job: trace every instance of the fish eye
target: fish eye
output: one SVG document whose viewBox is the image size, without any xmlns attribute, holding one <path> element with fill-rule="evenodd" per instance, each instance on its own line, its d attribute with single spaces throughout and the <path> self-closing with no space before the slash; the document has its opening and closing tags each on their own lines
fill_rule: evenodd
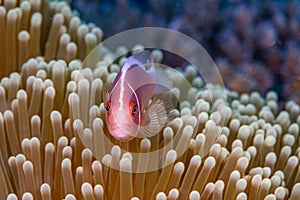
<svg viewBox="0 0 300 200">
<path fill-rule="evenodd" d="M 137 111 L 137 105 L 135 105 L 132 109 L 132 115 L 135 115 Z"/>
<path fill-rule="evenodd" d="M 109 114 L 110 108 L 109 102 L 108 104 L 107 102 L 105 109 L 106 109 L 106 113 Z"/>
</svg>

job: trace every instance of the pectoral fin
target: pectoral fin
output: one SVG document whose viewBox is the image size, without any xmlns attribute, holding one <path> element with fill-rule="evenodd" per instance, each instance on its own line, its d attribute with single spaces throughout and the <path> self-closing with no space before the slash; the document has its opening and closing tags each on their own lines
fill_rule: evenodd
<svg viewBox="0 0 300 200">
<path fill-rule="evenodd" d="M 175 118 L 172 112 L 174 108 L 173 99 L 169 97 L 169 93 L 164 93 L 166 94 L 161 94 L 154 97 L 148 106 L 143 114 L 142 119 L 141 126 L 139 132 L 140 136 L 143 137 L 151 137 L 159 133 L 167 124 L 170 121 Z"/>
</svg>

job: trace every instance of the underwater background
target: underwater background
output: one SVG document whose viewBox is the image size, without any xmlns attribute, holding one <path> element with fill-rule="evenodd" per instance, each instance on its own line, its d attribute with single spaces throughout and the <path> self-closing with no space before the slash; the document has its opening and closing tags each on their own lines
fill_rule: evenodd
<svg viewBox="0 0 300 200">
<path fill-rule="evenodd" d="M 262 94 L 271 89 L 279 93 L 280 101 L 293 100 L 300 102 L 300 2 L 295 0 L 284 1 L 258 0 L 230 0 L 226 1 L 218 0 L 147 0 L 143 1 L 135 0 L 73 0 L 72 5 L 79 13 L 82 19 L 88 22 L 92 22 L 103 29 L 105 38 L 129 29 L 146 26 L 163 27 L 179 31 L 191 37 L 200 43 L 208 52 L 219 68 L 226 86 L 240 93 L 258 91 Z M 175 66 L 185 65 L 181 62 L 176 60 Z M 169 61 L 168 65 L 175 65 Z"/>
<path fill-rule="evenodd" d="M 52 0 L 0 0 L 0 199 L 15 200 L 21 199 L 64 200 L 153 200 L 298 200 L 300 195 L 300 13 L 300 1 L 258 1 L 177 0 L 136 1 L 122 0 L 108 1 L 78 0 L 68 1 Z M 135 43 L 128 47 L 120 43 L 114 48 L 98 44 L 105 41 L 113 35 L 129 29 L 146 26 L 165 27 L 184 33 L 198 41 L 210 54 L 222 75 L 225 85 L 207 81 L 198 75 L 199 71 L 184 59 L 155 48 L 151 53 L 156 65 L 162 63 L 175 67 L 164 70 L 172 83 L 170 90 L 173 94 L 168 99 L 176 105 L 172 110 L 173 116 L 157 134 L 125 141 L 113 137 L 108 128 L 106 118 L 108 112 L 104 96 L 107 92 L 106 86 L 113 83 L 127 60 L 128 56 L 142 51 L 148 47 Z M 203 61 L 208 57 L 179 43 L 184 51 L 194 53 Z M 90 68 L 89 57 L 94 58 L 95 53 L 96 60 Z M 202 62 L 209 68 L 215 68 L 208 62 Z M 145 38 L 148 42 L 155 37 Z M 219 73 L 207 74 L 213 76 Z"/>
</svg>

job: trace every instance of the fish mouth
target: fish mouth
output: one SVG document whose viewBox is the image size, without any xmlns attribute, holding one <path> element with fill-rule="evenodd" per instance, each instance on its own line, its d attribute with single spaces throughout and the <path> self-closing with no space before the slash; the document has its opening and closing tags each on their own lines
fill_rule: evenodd
<svg viewBox="0 0 300 200">
<path fill-rule="evenodd" d="M 131 131 L 135 129 L 134 125 L 126 124 L 118 124 L 116 123 L 111 126 L 111 131 L 115 131 L 119 130 L 123 132 L 133 132 Z"/>
<path fill-rule="evenodd" d="M 135 127 L 128 125 L 128 124 L 120 126 L 120 125 L 115 124 L 109 128 L 110 134 L 115 138 L 119 140 L 130 140 L 134 138 L 137 134 L 137 129 L 136 131 Z"/>
</svg>

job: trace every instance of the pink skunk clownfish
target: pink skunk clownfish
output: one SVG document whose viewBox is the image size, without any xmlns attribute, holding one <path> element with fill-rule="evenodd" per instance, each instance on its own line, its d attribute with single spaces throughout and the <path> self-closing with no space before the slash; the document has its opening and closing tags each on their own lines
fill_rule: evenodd
<svg viewBox="0 0 300 200">
<path fill-rule="evenodd" d="M 164 72 L 160 69 L 155 67 L 150 51 L 144 51 L 128 58 L 112 84 L 111 90 L 104 95 L 104 104 L 106 111 L 106 121 L 109 132 L 115 139 L 127 141 L 132 139 L 137 136 L 142 137 L 150 137 L 158 133 L 166 123 L 168 119 L 168 115 L 169 111 L 172 107 L 169 102 L 170 98 L 163 98 L 162 94 L 170 89 L 171 83 Z"/>
</svg>

